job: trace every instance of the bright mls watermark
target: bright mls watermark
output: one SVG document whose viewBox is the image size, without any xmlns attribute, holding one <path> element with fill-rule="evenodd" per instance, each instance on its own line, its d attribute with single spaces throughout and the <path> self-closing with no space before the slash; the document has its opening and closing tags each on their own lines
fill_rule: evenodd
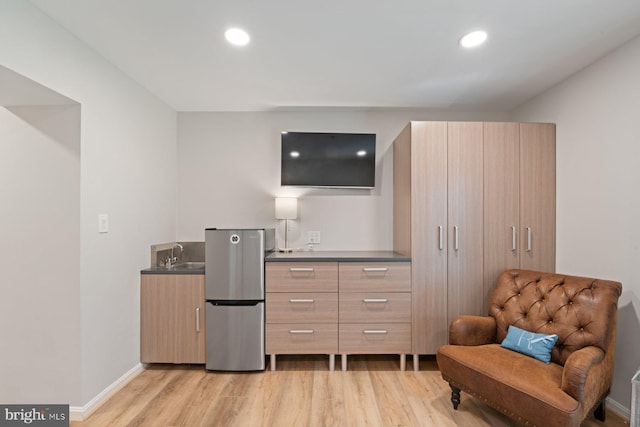
<svg viewBox="0 0 640 427">
<path fill-rule="evenodd" d="M 28 404 L 24 405 L 4 405 L 0 404 L 0 427 L 11 426 L 27 426 L 50 427 L 67 427 L 70 425 L 69 420 L 69 405 L 32 405 Z"/>
</svg>

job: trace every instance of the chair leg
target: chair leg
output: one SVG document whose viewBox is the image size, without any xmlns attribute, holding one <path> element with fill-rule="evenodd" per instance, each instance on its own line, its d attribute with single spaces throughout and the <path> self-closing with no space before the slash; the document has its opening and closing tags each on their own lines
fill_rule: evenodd
<svg viewBox="0 0 640 427">
<path fill-rule="evenodd" d="M 594 417 L 598 420 L 604 422 L 606 417 L 605 409 L 606 410 L 605 404 L 606 400 L 604 398 L 598 405 L 595 410 L 594 413 Z"/>
<path fill-rule="evenodd" d="M 450 384 L 450 387 L 452 391 L 451 396 L 451 401 L 453 405 L 454 410 L 457 410 L 458 406 L 460 403 L 460 389 Z"/>
</svg>

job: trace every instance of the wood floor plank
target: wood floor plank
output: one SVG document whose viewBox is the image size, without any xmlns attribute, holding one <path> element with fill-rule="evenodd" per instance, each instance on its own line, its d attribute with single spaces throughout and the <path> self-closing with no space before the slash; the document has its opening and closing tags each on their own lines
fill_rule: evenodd
<svg viewBox="0 0 640 427">
<path fill-rule="evenodd" d="M 375 370 L 370 372 L 372 387 L 374 391 L 383 423 L 388 426 L 414 426 L 420 424 L 413 411 L 410 404 L 406 398 L 406 394 L 401 384 L 400 377 L 396 372 Z"/>
<path fill-rule="evenodd" d="M 160 368 L 151 368 L 144 370 L 124 387 L 124 388 L 109 399 L 107 404 L 102 405 L 89 419 L 81 423 L 75 422 L 71 422 L 71 426 L 94 427 L 98 427 L 108 425 L 128 425 L 166 386 L 179 373 L 174 371 Z M 132 399 L 132 396 L 138 396 L 138 399 Z"/>
<path fill-rule="evenodd" d="M 314 372 L 314 380 L 312 398 L 312 402 L 309 427 L 321 427 L 344 426 L 349 425 L 345 405 L 343 390 L 344 384 L 342 372 L 332 372 L 324 370 L 318 370 Z"/>
<path fill-rule="evenodd" d="M 345 406 L 346 416 L 348 420 L 358 420 L 359 426 L 383 426 L 383 420 L 382 420 L 369 374 L 367 371 L 349 371 L 344 373 L 343 388 L 343 394 L 345 401 Z"/>
<path fill-rule="evenodd" d="M 513 425 L 512 421 L 479 400 L 464 393 L 458 411 L 452 408 L 448 384 L 442 379 L 434 359 L 426 358 L 420 360 L 420 371 L 400 371 L 397 356 L 359 356 L 349 356 L 349 371 L 329 371 L 327 356 L 278 356 L 278 371 L 246 373 L 207 372 L 202 365 L 154 365 L 144 370 L 100 407 L 84 422 L 71 421 L 73 427 L 133 426 L 240 427 L 306 426 L 317 427 L 370 426 L 507 427 Z M 606 423 L 602 423 L 589 416 L 582 427 L 620 427 L 629 425 L 629 421 L 608 410 Z"/>
</svg>

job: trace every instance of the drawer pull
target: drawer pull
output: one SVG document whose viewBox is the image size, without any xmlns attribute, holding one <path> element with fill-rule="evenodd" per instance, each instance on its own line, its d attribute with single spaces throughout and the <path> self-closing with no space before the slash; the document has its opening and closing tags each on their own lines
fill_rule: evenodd
<svg viewBox="0 0 640 427">
<path fill-rule="evenodd" d="M 290 303 L 314 303 L 314 299 L 290 299 Z"/>
<path fill-rule="evenodd" d="M 362 301 L 365 303 L 387 303 L 388 301 L 388 299 L 363 299 Z"/>
<path fill-rule="evenodd" d="M 363 330 L 363 334 L 386 334 L 389 332 L 386 330 Z"/>
<path fill-rule="evenodd" d="M 312 267 L 290 267 L 289 270 L 291 272 L 314 272 L 314 268 Z"/>
<path fill-rule="evenodd" d="M 305 330 L 302 329 L 298 330 L 290 330 L 289 333 L 292 334 L 313 334 L 314 332 L 314 330 Z"/>
<path fill-rule="evenodd" d="M 387 272 L 388 270 L 388 268 L 384 267 L 364 267 L 363 270 L 365 272 Z"/>
</svg>

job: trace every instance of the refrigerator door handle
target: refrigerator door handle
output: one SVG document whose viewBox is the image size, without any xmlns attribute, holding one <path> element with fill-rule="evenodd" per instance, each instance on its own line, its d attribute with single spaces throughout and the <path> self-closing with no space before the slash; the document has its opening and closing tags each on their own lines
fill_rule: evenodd
<svg viewBox="0 0 640 427">
<path fill-rule="evenodd" d="M 264 302 L 264 300 L 207 300 L 208 303 L 214 306 L 255 306 L 259 304 Z"/>
</svg>

